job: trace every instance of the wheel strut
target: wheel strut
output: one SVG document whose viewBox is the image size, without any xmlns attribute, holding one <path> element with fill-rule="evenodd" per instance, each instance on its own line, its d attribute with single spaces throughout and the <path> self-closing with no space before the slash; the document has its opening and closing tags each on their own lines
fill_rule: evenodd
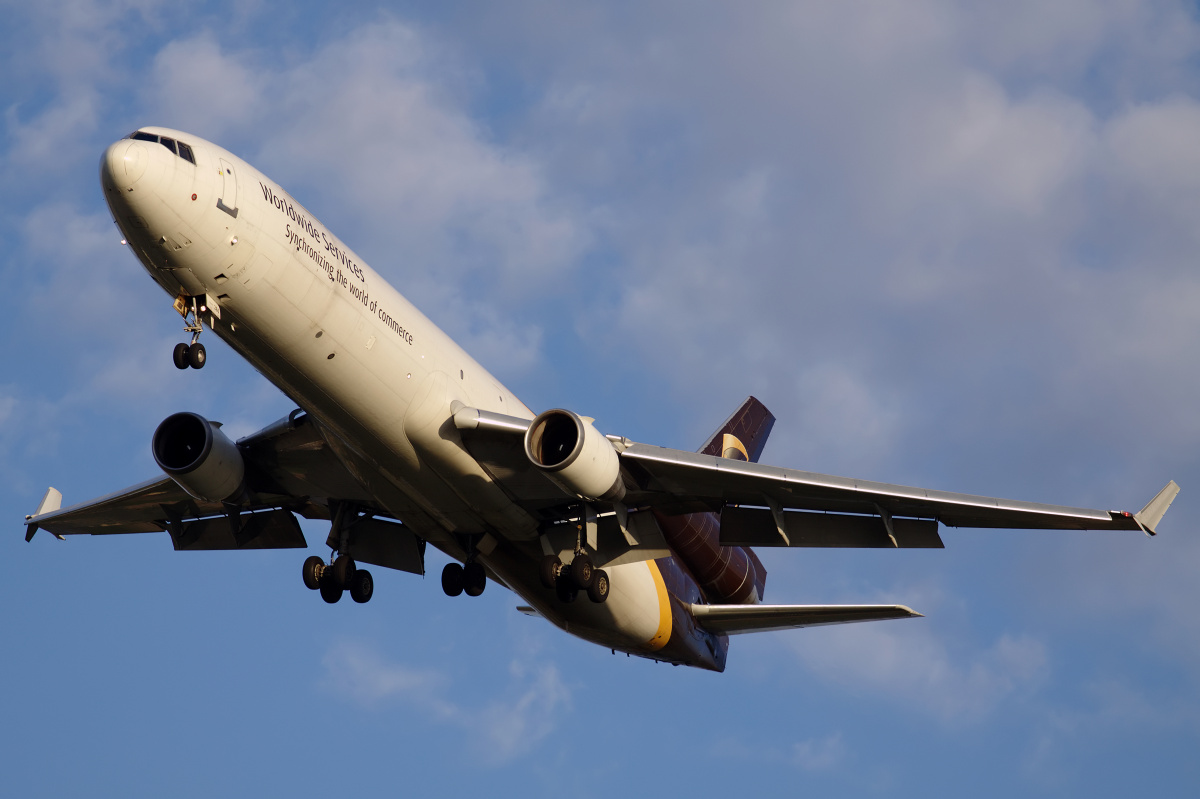
<svg viewBox="0 0 1200 799">
<path fill-rule="evenodd" d="M 175 346 L 173 352 L 173 361 L 176 367 L 180 369 L 192 368 L 197 369 L 203 368 L 206 362 L 206 352 L 204 347 L 198 340 L 203 330 L 200 314 L 203 310 L 198 297 L 194 296 L 187 299 L 181 295 L 174 301 L 174 308 L 183 316 L 185 324 L 183 332 L 192 334 L 190 344 L 180 343 Z"/>
</svg>

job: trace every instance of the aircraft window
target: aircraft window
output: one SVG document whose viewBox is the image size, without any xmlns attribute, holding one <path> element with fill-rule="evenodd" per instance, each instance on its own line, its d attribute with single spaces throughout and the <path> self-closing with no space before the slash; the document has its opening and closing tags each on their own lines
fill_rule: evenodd
<svg viewBox="0 0 1200 799">
<path fill-rule="evenodd" d="M 179 156 L 193 164 L 196 164 L 192 150 L 189 145 L 182 142 L 177 142 Z"/>
<path fill-rule="evenodd" d="M 131 135 L 131 139 L 154 142 L 158 142 L 159 138 L 157 135 L 139 131 L 137 131 Z"/>
<path fill-rule="evenodd" d="M 161 144 L 174 154 L 176 153 L 175 140 L 164 136 L 159 139 Z"/>
</svg>

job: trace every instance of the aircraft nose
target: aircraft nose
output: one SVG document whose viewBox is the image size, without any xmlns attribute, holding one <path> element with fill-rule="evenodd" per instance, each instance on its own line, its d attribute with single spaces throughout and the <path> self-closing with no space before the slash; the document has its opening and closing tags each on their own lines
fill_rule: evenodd
<svg viewBox="0 0 1200 799">
<path fill-rule="evenodd" d="M 149 155 L 143 142 L 125 139 L 114 143 L 107 148 L 101 160 L 101 180 L 119 190 L 129 190 L 145 173 Z"/>
</svg>

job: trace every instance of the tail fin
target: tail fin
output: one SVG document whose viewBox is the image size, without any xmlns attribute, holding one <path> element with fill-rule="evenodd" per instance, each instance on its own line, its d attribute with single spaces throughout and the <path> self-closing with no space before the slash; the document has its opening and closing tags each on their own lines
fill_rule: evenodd
<svg viewBox="0 0 1200 799">
<path fill-rule="evenodd" d="M 750 396 L 742 404 L 708 440 L 699 451 L 702 454 L 757 462 L 760 456 L 775 422 L 775 418 L 767 408 L 757 398 Z"/>
<path fill-rule="evenodd" d="M 749 396 L 735 412 L 712 435 L 699 451 L 703 454 L 754 462 L 758 462 L 776 419 L 763 403 L 753 396 Z M 759 602 L 765 596 L 766 568 L 756 554 L 749 546 L 739 547 L 753 570 L 752 579 Z M 733 552 L 723 549 L 717 541 L 713 542 L 723 554 L 726 560 L 733 556 Z"/>
</svg>

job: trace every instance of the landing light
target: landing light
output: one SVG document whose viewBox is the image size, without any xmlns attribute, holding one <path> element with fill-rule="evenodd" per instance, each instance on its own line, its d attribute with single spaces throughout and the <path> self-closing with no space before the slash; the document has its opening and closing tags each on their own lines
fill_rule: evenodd
<svg viewBox="0 0 1200 799">
<path fill-rule="evenodd" d="M 127 245 L 127 241 L 124 239 L 123 238 L 120 242 L 121 245 Z"/>
<path fill-rule="evenodd" d="M 231 246 L 237 244 L 238 242 L 238 237 L 234 235 L 230 241 Z"/>
</svg>

